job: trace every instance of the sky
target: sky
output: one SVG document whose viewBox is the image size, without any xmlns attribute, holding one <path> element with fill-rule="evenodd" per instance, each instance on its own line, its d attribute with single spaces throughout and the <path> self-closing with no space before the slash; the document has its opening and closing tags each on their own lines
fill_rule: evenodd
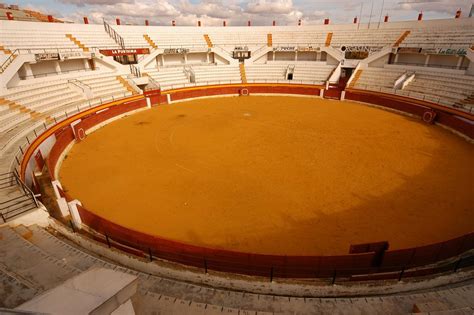
<svg viewBox="0 0 474 315">
<path fill-rule="evenodd" d="M 112 23 L 117 17 L 121 19 L 122 24 L 144 24 L 145 19 L 149 20 L 151 25 L 170 25 L 172 20 L 176 21 L 177 25 L 196 25 L 199 19 L 205 26 L 221 26 L 224 20 L 230 25 L 237 26 L 246 25 L 248 20 L 252 20 L 252 25 L 271 25 L 274 19 L 278 25 L 296 25 L 301 18 L 303 25 L 322 24 L 325 18 L 330 18 L 331 23 L 351 23 L 354 17 L 362 15 L 362 22 L 374 21 L 378 22 L 381 16 L 388 14 L 391 21 L 413 20 L 417 18 L 419 12 L 423 11 L 424 19 L 452 18 L 455 14 L 456 10 L 461 9 L 464 16 L 468 16 L 474 0 L 328 0 L 322 1 L 316 0 L 167 0 L 3 0 L 2 2 L 10 4 L 17 4 L 21 7 L 36 10 L 68 21 L 82 22 L 84 16 L 88 17 L 91 23 L 101 23 L 103 19 Z"/>
</svg>

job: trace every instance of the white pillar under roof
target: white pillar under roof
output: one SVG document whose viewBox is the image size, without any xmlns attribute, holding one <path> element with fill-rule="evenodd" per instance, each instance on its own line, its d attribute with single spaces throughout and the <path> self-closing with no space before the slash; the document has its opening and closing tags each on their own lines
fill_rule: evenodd
<svg viewBox="0 0 474 315">
<path fill-rule="evenodd" d="M 90 67 L 89 63 L 87 59 L 82 59 L 84 68 L 87 70 L 88 69 L 90 69 Z"/>
<path fill-rule="evenodd" d="M 25 63 L 23 66 L 25 71 L 25 75 L 28 77 L 32 77 L 33 76 L 33 72 L 30 64 L 29 63 Z"/>
<path fill-rule="evenodd" d="M 464 59 L 464 57 L 462 56 L 458 56 L 458 58 L 456 68 L 459 69 L 461 68 L 462 63 Z"/>
<path fill-rule="evenodd" d="M 427 66 L 428 66 L 430 60 L 430 56 L 428 53 L 426 56 L 424 65 Z"/>
<path fill-rule="evenodd" d="M 55 70 L 57 74 L 61 74 L 62 73 L 61 70 L 60 65 L 58 61 L 54 61 L 54 64 Z"/>
</svg>

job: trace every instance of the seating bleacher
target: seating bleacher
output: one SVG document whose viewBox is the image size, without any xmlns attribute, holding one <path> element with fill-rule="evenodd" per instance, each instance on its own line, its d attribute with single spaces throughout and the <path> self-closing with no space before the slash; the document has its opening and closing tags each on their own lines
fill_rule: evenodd
<svg viewBox="0 0 474 315">
<path fill-rule="evenodd" d="M 325 84 L 334 68 L 337 66 L 333 65 L 328 65 L 324 63 L 312 62 L 306 63 L 296 63 L 293 76 L 293 81 L 301 81 L 304 83 L 314 84 L 321 85 Z"/>
<path fill-rule="evenodd" d="M 155 81 L 159 83 L 162 90 L 166 90 L 175 87 L 182 87 L 189 84 L 190 82 L 186 75 L 182 66 L 180 67 L 174 67 L 155 69 L 145 69 L 145 73 L 151 76 Z"/>
<path fill-rule="evenodd" d="M 413 28 L 410 34 L 399 47 L 410 47 L 433 48 L 450 48 L 454 49 L 461 48 L 469 48 L 474 42 L 474 31 L 465 28 L 435 29 L 421 29 Z"/>
<path fill-rule="evenodd" d="M 197 84 L 216 84 L 237 83 L 241 83 L 241 77 L 239 67 L 235 65 L 212 65 L 208 66 L 193 66 L 192 68 L 195 74 L 195 79 Z"/>
<path fill-rule="evenodd" d="M 267 63 L 265 64 L 252 64 L 246 65 L 246 74 L 248 83 L 265 82 L 272 82 L 287 81 L 285 76 L 289 64 L 279 63 Z"/>
<path fill-rule="evenodd" d="M 71 51 L 83 51 L 79 48 L 72 42 L 65 37 L 65 33 L 57 31 L 51 31 L 37 30 L 33 28 L 29 29 L 25 29 L 7 30 L 0 28 L 0 45 L 13 51 L 16 49 L 20 49 L 32 53 L 39 53 L 53 51 L 60 49 Z"/>
<path fill-rule="evenodd" d="M 380 68 L 370 67 L 362 70 L 361 75 L 355 83 L 354 87 L 358 89 L 364 89 L 369 90 L 386 92 L 391 93 L 394 89 L 395 81 L 403 75 L 407 71 L 402 69 L 394 69 Z"/>
<path fill-rule="evenodd" d="M 415 77 L 413 81 L 411 81 L 401 93 L 411 97 L 418 98 L 448 106 L 456 107 L 468 111 L 472 111 L 474 108 L 473 104 L 462 104 L 461 101 L 470 97 L 474 92 L 474 77 L 463 75 L 453 75 L 432 71 L 415 71 Z"/>
</svg>

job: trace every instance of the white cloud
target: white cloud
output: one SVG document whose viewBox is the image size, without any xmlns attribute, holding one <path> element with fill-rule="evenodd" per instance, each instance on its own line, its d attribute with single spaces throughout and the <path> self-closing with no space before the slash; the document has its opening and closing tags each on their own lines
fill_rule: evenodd
<svg viewBox="0 0 474 315">
<path fill-rule="evenodd" d="M 250 13 L 259 14 L 289 14 L 294 11 L 293 2 L 292 0 L 252 0 L 247 5 L 246 11 Z"/>
<path fill-rule="evenodd" d="M 60 0 L 60 2 L 65 3 L 72 4 L 83 7 L 83 6 L 88 5 L 112 5 L 118 3 L 133 3 L 136 1 L 134 0 Z"/>
<path fill-rule="evenodd" d="M 374 3 L 372 19 L 378 20 L 380 15 L 390 14 L 390 21 L 416 19 L 417 13 L 422 10 L 425 14 L 425 19 L 453 17 L 457 9 L 461 8 L 465 17 L 469 11 L 473 0 L 385 0 L 382 11 L 382 1 L 378 0 L 258 0 L 203 0 L 199 1 L 187 0 L 59 0 L 64 4 L 72 7 L 68 11 L 73 13 L 65 14 L 67 19 L 81 22 L 83 16 L 88 16 L 92 22 L 101 22 L 102 18 L 112 22 L 116 17 L 121 18 L 122 23 L 135 24 L 144 24 L 145 19 L 149 20 L 151 24 L 170 25 L 172 20 L 176 20 L 179 25 L 196 25 L 199 19 L 206 26 L 221 26 L 223 21 L 227 21 L 227 25 L 246 25 L 247 21 L 251 19 L 253 25 L 270 25 L 274 19 L 278 25 L 296 25 L 300 18 L 305 25 L 312 24 L 321 24 L 324 18 L 330 18 L 332 23 L 351 23 L 353 18 L 360 15 L 360 8 L 363 7 L 362 20 L 368 21 L 372 3 Z M 45 12 L 54 12 L 56 7 L 46 8 Z"/>
</svg>

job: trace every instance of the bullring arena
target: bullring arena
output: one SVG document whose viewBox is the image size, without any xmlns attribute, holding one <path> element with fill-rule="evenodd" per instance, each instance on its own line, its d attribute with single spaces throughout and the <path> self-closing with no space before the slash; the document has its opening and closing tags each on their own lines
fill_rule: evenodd
<svg viewBox="0 0 474 315">
<path fill-rule="evenodd" d="M 0 313 L 93 314 L 297 314 L 473 314 L 474 186 L 474 21 L 458 10 L 454 18 L 427 20 L 421 12 L 416 21 L 392 22 L 387 16 L 378 23 L 334 24 L 327 18 L 322 25 L 270 26 L 228 26 L 179 26 L 127 25 L 116 23 L 68 23 L 38 12 L 2 5 L 0 25 L 0 216 Z"/>
<path fill-rule="evenodd" d="M 420 246 L 456 237 L 472 231 L 474 219 L 470 207 L 474 202 L 474 192 L 471 183 L 474 173 L 467 166 L 472 160 L 473 146 L 442 128 L 431 128 L 407 117 L 354 103 L 292 97 L 250 96 L 237 98 L 213 98 L 166 105 L 112 123 L 73 147 L 60 170 L 60 180 L 65 190 L 82 201 L 83 205 L 98 215 L 122 226 L 145 233 L 190 244 L 253 253 L 285 255 L 325 255 L 347 254 L 350 244 L 388 241 L 393 249 Z M 398 233 L 403 226 L 404 234 Z"/>
</svg>

